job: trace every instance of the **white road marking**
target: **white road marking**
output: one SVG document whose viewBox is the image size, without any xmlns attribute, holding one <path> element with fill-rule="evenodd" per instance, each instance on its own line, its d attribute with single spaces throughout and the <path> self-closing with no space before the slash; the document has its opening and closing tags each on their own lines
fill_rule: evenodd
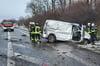
<svg viewBox="0 0 100 66">
<path fill-rule="evenodd" d="M 10 32 L 8 32 L 8 55 L 7 62 L 7 66 L 15 66 L 15 62 L 10 58 L 13 56 L 13 49 L 12 44 L 10 40 L 11 40 Z"/>
<path fill-rule="evenodd" d="M 20 44 L 17 44 L 13 43 L 14 47 L 15 46 L 26 48 L 30 48 L 31 47 Z"/>
<path fill-rule="evenodd" d="M 43 64 L 43 60 L 33 57 L 28 57 L 30 56 L 23 55 L 19 53 L 14 53 L 14 56 L 21 59 L 25 60 L 29 62 L 41 65 Z"/>
</svg>

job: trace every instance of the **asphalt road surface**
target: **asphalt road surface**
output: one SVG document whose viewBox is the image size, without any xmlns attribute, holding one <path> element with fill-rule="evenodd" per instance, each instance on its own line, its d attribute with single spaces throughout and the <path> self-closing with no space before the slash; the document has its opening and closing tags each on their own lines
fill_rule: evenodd
<svg viewBox="0 0 100 66">
<path fill-rule="evenodd" d="M 90 51 L 77 47 L 74 46 L 69 44 L 70 43 L 64 42 L 59 42 L 50 44 L 45 42 L 45 40 L 42 42 L 43 46 L 42 48 L 34 48 L 33 45 L 30 40 L 28 31 L 17 28 L 16 27 L 14 32 L 3 32 L 2 28 L 1 30 L 0 28 L 0 66 L 41 66 L 45 65 L 52 66 L 100 66 L 100 55 Z M 56 47 L 55 45 L 56 43 Z"/>
</svg>

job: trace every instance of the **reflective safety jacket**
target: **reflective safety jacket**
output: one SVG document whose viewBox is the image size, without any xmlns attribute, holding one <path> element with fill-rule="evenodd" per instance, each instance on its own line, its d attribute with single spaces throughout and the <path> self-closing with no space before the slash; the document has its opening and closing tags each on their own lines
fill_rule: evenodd
<svg viewBox="0 0 100 66">
<path fill-rule="evenodd" d="M 94 25 L 93 27 L 92 25 L 92 29 L 91 27 L 92 32 L 97 33 L 98 29 L 96 25 Z"/>
<path fill-rule="evenodd" d="M 40 26 L 35 26 L 35 27 L 34 31 L 33 29 L 31 33 L 34 34 L 41 34 L 41 30 Z"/>
<path fill-rule="evenodd" d="M 93 26 L 92 25 L 91 31 L 92 33 L 96 33 L 96 28 Z"/>
<path fill-rule="evenodd" d="M 91 28 L 89 26 L 87 29 L 88 34 L 91 34 Z"/>
</svg>

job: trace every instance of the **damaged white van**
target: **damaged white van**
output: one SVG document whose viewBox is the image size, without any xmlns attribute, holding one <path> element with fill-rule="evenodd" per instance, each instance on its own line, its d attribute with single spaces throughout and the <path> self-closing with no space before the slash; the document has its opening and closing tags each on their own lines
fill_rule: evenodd
<svg viewBox="0 0 100 66">
<path fill-rule="evenodd" d="M 48 39 L 48 42 L 54 42 L 58 40 L 62 41 L 66 41 L 79 42 L 83 42 L 84 40 L 85 43 L 89 42 L 90 38 L 90 35 L 85 31 L 84 30 L 84 26 L 76 23 L 71 23 L 62 21 L 52 20 L 46 20 L 46 21 L 43 28 L 43 37 Z"/>
</svg>

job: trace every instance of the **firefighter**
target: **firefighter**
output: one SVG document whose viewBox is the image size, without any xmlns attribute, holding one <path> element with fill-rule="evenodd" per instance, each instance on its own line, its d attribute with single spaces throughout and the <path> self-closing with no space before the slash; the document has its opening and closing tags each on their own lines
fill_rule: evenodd
<svg viewBox="0 0 100 66">
<path fill-rule="evenodd" d="M 97 29 L 94 23 L 92 23 L 91 26 L 91 41 L 94 46 L 95 42 L 96 38 L 97 40 L 96 34 L 97 36 L 97 30 L 96 32 Z"/>
<path fill-rule="evenodd" d="M 91 23 L 88 23 L 87 27 L 87 31 L 90 36 L 91 34 Z"/>
<path fill-rule="evenodd" d="M 39 40 L 40 40 L 41 30 L 41 29 L 38 23 L 35 23 L 35 25 L 34 30 L 33 28 L 31 34 L 33 35 L 32 38 L 32 40 L 36 41 L 35 42 Z"/>
<path fill-rule="evenodd" d="M 87 26 L 87 32 L 90 36 L 90 39 L 88 43 L 91 43 L 91 23 L 88 23 Z"/>
<path fill-rule="evenodd" d="M 97 40 L 97 35 L 98 29 L 96 24 L 92 23 L 92 27 L 94 30 L 95 36 L 95 40 Z"/>
<path fill-rule="evenodd" d="M 33 32 L 35 32 L 35 22 L 29 22 L 29 28 L 30 40 L 34 40 L 34 33 L 30 33 Z"/>
<path fill-rule="evenodd" d="M 40 23 L 36 23 L 35 30 L 35 38 L 36 36 L 35 40 L 37 40 L 35 41 L 40 40 L 41 34 L 41 28 L 39 24 Z"/>
</svg>

